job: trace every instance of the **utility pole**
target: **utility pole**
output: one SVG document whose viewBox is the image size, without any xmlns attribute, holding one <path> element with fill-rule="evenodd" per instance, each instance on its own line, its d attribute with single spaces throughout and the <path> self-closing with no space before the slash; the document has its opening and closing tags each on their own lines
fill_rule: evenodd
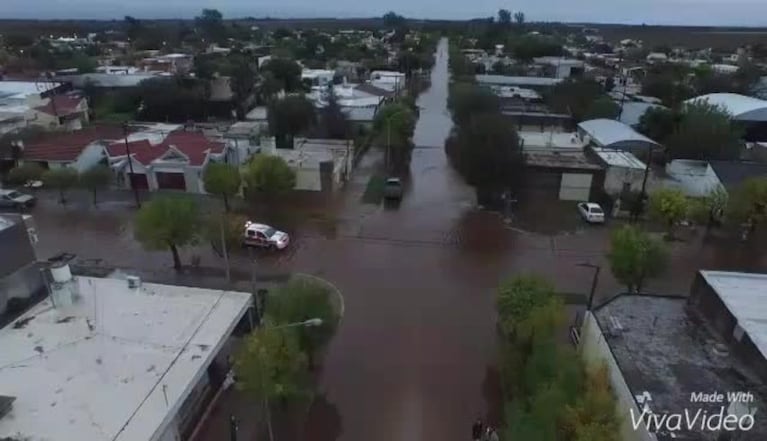
<svg viewBox="0 0 767 441">
<path fill-rule="evenodd" d="M 226 277 L 227 283 L 229 284 L 231 283 L 230 268 L 227 247 L 225 235 L 224 224 L 225 220 L 223 215 L 222 217 L 220 227 L 221 242 L 223 258 L 224 258 Z"/>
<path fill-rule="evenodd" d="M 588 263 L 580 263 L 576 265 L 578 266 L 585 267 L 594 269 L 594 273 L 592 281 L 591 289 L 589 295 L 587 303 L 587 311 L 592 311 L 593 303 L 599 276 L 601 269 L 599 265 Z"/>
<path fill-rule="evenodd" d="M 128 182 L 133 190 L 135 200 L 136 208 L 141 208 L 141 204 L 139 195 L 138 190 L 135 185 L 134 180 L 135 175 L 132 163 L 132 158 L 129 145 L 128 136 L 128 124 L 124 122 L 123 126 L 123 130 L 125 146 L 127 160 L 128 160 L 130 175 Z"/>
<path fill-rule="evenodd" d="M 637 220 L 643 209 L 644 202 L 647 197 L 646 192 L 646 187 L 649 175 L 651 160 L 652 162 L 653 151 L 653 147 L 649 145 L 648 150 L 648 154 L 647 161 L 644 173 L 642 185 L 639 199 L 636 203 L 635 212 L 635 218 Z"/>
</svg>

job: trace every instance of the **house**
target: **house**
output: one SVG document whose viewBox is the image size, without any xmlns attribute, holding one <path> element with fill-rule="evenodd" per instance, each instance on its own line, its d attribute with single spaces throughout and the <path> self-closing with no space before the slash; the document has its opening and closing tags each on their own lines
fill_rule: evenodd
<svg viewBox="0 0 767 441">
<path fill-rule="evenodd" d="M 532 153 L 525 153 L 526 192 L 529 197 L 542 200 L 589 201 L 597 195 L 597 191 L 603 187 L 604 177 L 604 171 L 601 166 L 590 160 L 581 152 L 564 153 L 560 152 L 536 152 Z"/>
<path fill-rule="evenodd" d="M 767 101 L 748 96 L 730 93 L 717 93 L 700 96 L 685 101 L 685 104 L 702 103 L 718 106 L 731 115 L 732 120 L 737 121 L 744 126 L 746 131 L 744 139 L 752 142 L 767 141 Z"/>
<path fill-rule="evenodd" d="M 626 192 L 636 192 L 641 190 L 647 166 L 628 151 L 617 150 L 600 148 L 591 146 L 587 148 L 587 152 L 605 169 L 604 190 L 607 194 L 614 197 Z"/>
<path fill-rule="evenodd" d="M 660 63 L 664 63 L 668 61 L 669 59 L 667 55 L 667 54 L 660 52 L 653 52 L 649 54 L 648 54 L 646 58 L 647 63 L 651 64 Z"/>
<path fill-rule="evenodd" d="M 39 300 L 45 293 L 45 285 L 37 261 L 35 246 L 37 237 L 30 215 L 1 214 L 0 219 L 0 241 L 3 245 L 4 252 L 0 254 L 0 326 L 5 326 L 9 320 L 14 319 L 16 314 L 22 312 L 25 305 L 34 300 Z"/>
<path fill-rule="evenodd" d="M 706 161 L 677 159 L 673 160 L 666 164 L 665 169 L 665 176 L 654 181 L 653 186 L 657 185 L 661 187 L 672 188 L 679 190 L 688 197 L 699 198 L 706 197 L 713 191 L 721 186 L 720 181 L 710 164 Z"/>
<path fill-rule="evenodd" d="M 46 118 L 45 114 L 36 110 L 37 107 L 43 107 L 49 102 L 51 97 L 66 94 L 69 85 L 45 80 L 39 82 L 17 81 L 0 81 L 0 135 L 12 132 L 30 125 L 40 125 L 47 127 L 49 122 L 55 122 L 55 118 Z M 41 120 L 41 124 L 37 124 L 38 119 Z"/>
<path fill-rule="evenodd" d="M 294 138 L 294 149 L 278 149 L 273 137 L 262 139 L 261 148 L 261 154 L 281 156 L 296 173 L 296 183 L 295 190 L 316 191 L 328 192 L 341 188 L 350 177 L 353 167 L 354 148 L 351 140 L 312 139 L 302 138 Z"/>
<path fill-rule="evenodd" d="M 532 77 L 534 76 L 512 76 L 496 75 L 483 74 L 479 75 L 475 75 L 475 80 L 477 84 L 485 86 L 513 86 L 541 91 L 549 89 L 562 82 L 562 78 Z"/>
<path fill-rule="evenodd" d="M 34 120 L 28 123 L 31 124 L 51 129 L 61 129 L 70 131 L 82 129 L 84 125 L 88 123 L 90 119 L 88 102 L 86 98 L 78 94 L 69 93 L 65 95 L 55 95 L 49 98 L 43 100 L 44 104 L 33 108 L 35 113 Z"/>
<path fill-rule="evenodd" d="M 406 77 L 404 73 L 392 71 L 384 71 L 379 70 L 370 72 L 370 78 L 367 83 L 372 86 L 392 92 L 397 96 L 406 90 Z"/>
<path fill-rule="evenodd" d="M 224 141 L 210 141 L 203 133 L 174 130 L 167 134 L 163 133 L 154 138 L 139 133 L 128 139 L 127 146 L 125 142 L 114 142 L 107 146 L 106 150 L 109 163 L 112 169 L 117 175 L 117 186 L 153 191 L 160 190 L 180 190 L 193 193 L 204 193 L 203 175 L 205 169 L 210 162 L 228 162 L 231 149 Z"/>
<path fill-rule="evenodd" d="M 245 120 L 254 122 L 258 123 L 262 131 L 268 130 L 268 108 L 265 106 L 256 106 L 245 115 Z"/>
<path fill-rule="evenodd" d="M 306 68 L 302 70 L 301 77 L 302 82 L 308 83 L 311 86 L 326 86 L 332 84 L 335 74 L 335 70 L 317 69 L 306 69 Z"/>
<path fill-rule="evenodd" d="M 99 89 L 116 90 L 133 88 L 137 87 L 143 81 L 155 78 L 161 77 L 159 73 L 154 72 L 152 73 L 132 73 L 124 74 L 102 73 L 95 73 L 75 75 L 68 75 L 57 77 L 57 80 L 70 84 L 76 88 L 82 88 L 88 85 Z"/>
<path fill-rule="evenodd" d="M 122 127 L 110 126 L 95 126 L 72 132 L 61 132 L 51 133 L 40 139 L 23 145 L 22 154 L 22 162 L 34 162 L 46 169 L 52 169 L 62 167 L 72 167 L 80 173 L 100 163 L 106 163 L 106 156 L 103 148 L 110 143 L 123 137 L 124 133 Z"/>
<path fill-rule="evenodd" d="M 589 143 L 602 148 L 630 151 L 634 154 L 640 154 L 646 157 L 648 152 L 663 149 L 659 144 L 647 137 L 637 132 L 629 126 L 621 122 L 609 119 L 596 119 L 594 120 L 584 121 L 578 124 L 578 132 L 581 137 Z"/>
<path fill-rule="evenodd" d="M 581 75 L 585 72 L 585 65 L 584 61 L 576 59 L 552 56 L 533 58 L 534 65 L 535 64 L 543 67 L 546 74 L 551 77 L 563 79 Z"/>
<path fill-rule="evenodd" d="M 728 192 L 735 189 L 749 179 L 756 178 L 767 178 L 767 164 L 758 162 L 742 161 L 709 161 L 710 166 L 720 183 Z"/>
<path fill-rule="evenodd" d="M 193 56 L 188 54 L 176 53 L 170 53 L 172 54 L 159 55 L 142 59 L 138 65 L 145 71 L 161 72 L 176 75 L 182 75 L 190 72 L 193 68 Z"/>
<path fill-rule="evenodd" d="M 226 348 L 239 330 L 252 328 L 252 295 L 248 293 L 144 283 L 137 278 L 122 279 L 73 276 L 67 264 L 50 268 L 50 295 L 0 331 L 0 388 L 2 392 L 0 418 L 0 439 L 120 441 L 165 441 L 187 439 L 224 379 Z"/>
<path fill-rule="evenodd" d="M 727 439 L 746 441 L 767 440 L 767 420 L 760 417 L 767 403 L 767 294 L 767 275 L 713 271 L 699 271 L 688 296 L 621 294 L 586 314 L 579 335 L 579 352 L 589 366 L 606 366 L 610 383 L 617 400 L 617 414 L 622 421 L 617 438 L 626 441 L 669 441 L 678 439 L 708 441 Z M 705 419 L 705 424 L 687 424 L 685 414 Z M 721 424 L 722 419 L 734 421 L 736 426 Z M 673 422 L 681 418 L 681 425 Z"/>
<path fill-rule="evenodd" d="M 341 110 L 346 116 L 347 121 L 355 128 L 359 131 L 359 129 L 368 130 L 368 131 L 372 129 L 373 125 L 379 106 L 367 106 L 365 107 L 342 107 Z"/>
<path fill-rule="evenodd" d="M 583 152 L 585 144 L 576 133 L 565 133 L 550 131 L 546 132 L 534 131 L 519 131 L 518 134 L 523 151 L 527 153 L 546 152 L 550 153 L 554 152 L 573 153 L 579 153 Z"/>
</svg>

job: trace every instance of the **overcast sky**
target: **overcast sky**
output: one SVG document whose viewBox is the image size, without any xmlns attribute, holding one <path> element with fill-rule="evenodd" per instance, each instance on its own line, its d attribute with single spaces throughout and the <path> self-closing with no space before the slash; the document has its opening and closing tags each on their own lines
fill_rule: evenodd
<svg viewBox="0 0 767 441">
<path fill-rule="evenodd" d="M 219 9 L 227 17 L 257 16 L 290 17 L 359 17 L 378 16 L 391 9 L 407 17 L 461 19 L 494 15 L 499 8 L 524 11 L 529 20 L 543 21 L 599 22 L 666 24 L 767 26 L 767 0 L 517 0 L 506 2 L 495 0 L 391 0 L 374 2 L 361 0 L 124 0 L 0 0 L 0 18 L 79 18 L 112 19 L 130 15 L 141 18 L 191 18 L 205 7 Z"/>
</svg>

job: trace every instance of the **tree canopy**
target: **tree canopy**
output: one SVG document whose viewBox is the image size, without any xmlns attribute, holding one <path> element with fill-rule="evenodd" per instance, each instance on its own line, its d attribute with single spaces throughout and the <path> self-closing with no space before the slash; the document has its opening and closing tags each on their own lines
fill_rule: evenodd
<svg viewBox="0 0 767 441">
<path fill-rule="evenodd" d="M 268 120 L 270 133 L 275 136 L 278 148 L 293 148 L 293 138 L 297 135 L 309 129 L 314 125 L 316 118 L 316 112 L 313 104 L 302 95 L 289 95 L 282 99 L 272 101 L 268 107 Z"/>
<path fill-rule="evenodd" d="M 67 167 L 59 167 L 61 168 L 52 169 L 44 172 L 41 178 L 44 184 L 48 187 L 58 190 L 60 197 L 60 203 L 66 203 L 66 191 L 77 184 L 79 177 L 77 172 L 75 169 Z"/>
<path fill-rule="evenodd" d="M 256 155 L 248 164 L 243 177 L 248 189 L 248 194 L 252 196 L 261 194 L 266 196 L 271 197 L 290 191 L 295 187 L 296 181 L 296 174 L 281 157 L 270 155 Z"/>
<path fill-rule="evenodd" d="M 533 309 L 546 304 L 555 296 L 555 288 L 551 283 L 541 277 L 533 275 L 522 275 L 503 282 L 498 288 L 496 302 L 500 325 L 505 334 L 513 335 L 523 321 L 530 316 Z"/>
<path fill-rule="evenodd" d="M 113 175 L 111 169 L 105 165 L 96 165 L 80 174 L 79 182 L 82 187 L 91 191 L 92 193 L 94 206 L 97 206 L 97 192 L 101 190 L 107 189 L 112 181 Z"/>
<path fill-rule="evenodd" d="M 667 251 L 663 244 L 650 236 L 645 232 L 635 227 L 627 225 L 612 232 L 611 239 L 611 246 L 608 258 L 613 276 L 627 287 L 628 292 L 641 292 L 646 280 L 659 275 L 663 272 L 667 258 Z"/>
<path fill-rule="evenodd" d="M 684 194 L 679 190 L 671 188 L 664 188 L 651 193 L 649 201 L 649 208 L 650 216 L 659 220 L 666 224 L 668 228 L 669 235 L 673 237 L 674 226 L 681 221 L 688 215 L 690 208 L 690 203 Z"/>
<path fill-rule="evenodd" d="M 545 100 L 550 107 L 555 112 L 569 114 L 578 122 L 584 121 L 593 115 L 604 114 L 607 105 L 605 99 L 610 99 L 603 93 L 603 86 L 596 81 L 585 79 L 568 79 L 556 85 L 550 92 L 545 95 Z"/>
<path fill-rule="evenodd" d="M 301 80 L 301 74 L 302 70 L 300 65 L 291 59 L 281 58 L 277 57 L 270 60 L 261 67 L 262 74 L 271 73 L 271 77 L 288 93 L 303 91 L 303 86 Z"/>
<path fill-rule="evenodd" d="M 309 378 L 307 372 L 307 357 L 301 350 L 298 336 L 295 329 L 290 328 L 276 329 L 269 329 L 270 323 L 247 336 L 241 350 L 236 354 L 234 368 L 237 375 L 237 386 L 255 397 L 267 399 L 286 399 L 304 396 L 309 393 Z"/>
<path fill-rule="evenodd" d="M 739 158 L 742 143 L 742 129 L 732 121 L 729 114 L 722 108 L 703 102 L 695 102 L 685 106 L 682 113 L 681 118 L 674 131 L 664 141 L 672 159 L 727 160 Z"/>
<path fill-rule="evenodd" d="M 206 192 L 222 197 L 226 211 L 230 210 L 229 202 L 229 198 L 235 195 L 239 192 L 241 185 L 241 178 L 238 167 L 224 163 L 209 163 L 203 176 L 204 187 Z"/>
<path fill-rule="evenodd" d="M 727 216 L 729 221 L 738 224 L 750 224 L 751 231 L 764 225 L 767 220 L 767 178 L 751 178 L 739 185 L 731 194 L 730 200 L 728 204 Z"/>
<path fill-rule="evenodd" d="M 487 113 L 496 113 L 500 111 L 500 101 L 497 95 L 487 88 L 478 86 L 472 83 L 454 83 L 451 87 L 448 99 L 448 107 L 451 111 L 454 123 L 457 125 L 461 125 L 467 122 L 476 115 Z"/>
<path fill-rule="evenodd" d="M 188 197 L 172 196 L 159 196 L 144 204 L 139 210 L 134 220 L 134 237 L 148 250 L 159 250 L 170 249 L 173 255 L 174 267 L 177 270 L 181 269 L 181 263 L 177 248 L 196 243 L 200 225 L 200 218 L 197 205 L 194 200 Z"/>
<path fill-rule="evenodd" d="M 298 336 L 301 349 L 308 355 L 311 365 L 318 352 L 328 344 L 335 333 L 340 318 L 338 309 L 340 305 L 334 288 L 326 282 L 306 276 L 294 276 L 287 282 L 269 293 L 266 306 L 266 315 L 274 324 L 296 323 L 311 319 L 320 318 L 322 322 L 321 326 L 301 327 L 297 329 Z"/>
</svg>

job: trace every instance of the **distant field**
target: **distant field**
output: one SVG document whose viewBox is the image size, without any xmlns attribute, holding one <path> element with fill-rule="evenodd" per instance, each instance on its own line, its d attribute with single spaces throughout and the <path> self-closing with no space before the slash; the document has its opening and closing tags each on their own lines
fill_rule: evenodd
<svg viewBox="0 0 767 441">
<path fill-rule="evenodd" d="M 679 46 L 690 48 L 706 48 L 710 47 L 731 50 L 746 45 L 759 43 L 766 44 L 767 28 L 740 28 L 724 27 L 720 28 L 704 27 L 641 26 L 609 25 L 587 25 L 598 29 L 607 41 L 616 42 L 626 38 L 642 40 L 648 46 L 658 46 L 662 45 Z"/>
</svg>

